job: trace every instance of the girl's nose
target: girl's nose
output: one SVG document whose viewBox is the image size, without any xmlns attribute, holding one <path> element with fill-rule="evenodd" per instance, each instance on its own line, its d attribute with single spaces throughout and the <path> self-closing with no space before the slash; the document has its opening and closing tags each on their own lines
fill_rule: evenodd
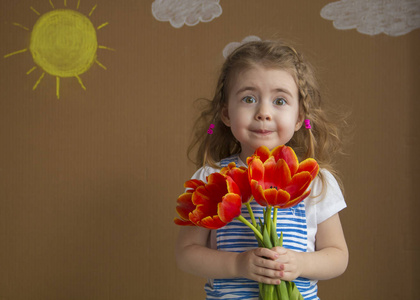
<svg viewBox="0 0 420 300">
<path fill-rule="evenodd" d="M 263 104 L 259 106 L 258 111 L 257 111 L 255 116 L 256 120 L 263 121 L 270 121 L 272 118 L 271 114 L 269 110 L 266 106 L 266 105 Z"/>
</svg>

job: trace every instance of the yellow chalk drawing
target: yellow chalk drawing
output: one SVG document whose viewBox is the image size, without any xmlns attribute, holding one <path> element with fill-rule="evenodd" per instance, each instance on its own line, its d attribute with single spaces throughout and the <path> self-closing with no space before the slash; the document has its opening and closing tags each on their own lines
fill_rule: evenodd
<svg viewBox="0 0 420 300">
<path fill-rule="evenodd" d="M 31 6 L 30 9 L 35 13 L 40 16 L 32 28 L 29 47 L 24 49 L 17 50 L 3 56 L 6 58 L 18 54 L 30 51 L 34 62 L 37 66 L 32 67 L 27 73 L 28 75 L 34 71 L 38 67 L 42 69 L 41 74 L 33 87 L 33 91 L 40 84 L 46 73 L 56 77 L 56 95 L 59 100 L 60 96 L 60 78 L 75 77 L 83 89 L 87 90 L 79 76 L 87 71 L 94 63 L 106 70 L 105 66 L 97 60 L 97 50 L 102 49 L 114 51 L 116 50 L 106 46 L 98 45 L 96 31 L 101 29 L 110 23 L 106 22 L 95 28 L 89 18 L 97 7 L 95 4 L 87 16 L 75 10 L 66 8 L 62 9 L 56 8 L 52 0 L 48 0 L 53 10 L 41 15 L 36 9 Z M 12 24 L 25 30 L 30 30 L 23 25 L 16 23 Z M 80 0 L 77 0 L 77 10 L 80 5 Z M 67 1 L 64 0 L 64 7 L 67 7 Z"/>
</svg>

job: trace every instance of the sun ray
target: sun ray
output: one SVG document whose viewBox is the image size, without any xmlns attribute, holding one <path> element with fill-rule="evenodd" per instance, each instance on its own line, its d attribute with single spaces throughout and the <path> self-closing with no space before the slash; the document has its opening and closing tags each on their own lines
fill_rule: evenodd
<svg viewBox="0 0 420 300">
<path fill-rule="evenodd" d="M 98 30 L 108 25 L 110 23 L 106 22 L 102 24 L 97 27 Z"/>
<path fill-rule="evenodd" d="M 4 59 L 5 58 L 21 53 L 25 52 L 29 49 L 26 48 L 24 49 L 18 50 L 8 54 L 4 55 Z"/>
<path fill-rule="evenodd" d="M 96 59 L 95 62 L 101 67 L 105 70 L 107 70 L 107 68 Z"/>
<path fill-rule="evenodd" d="M 29 28 L 26 27 L 18 23 L 15 22 L 12 24 L 23 29 L 29 31 Z"/>
<path fill-rule="evenodd" d="M 59 98 L 59 94 L 60 82 L 60 78 L 58 75 L 56 78 L 56 94 L 58 100 Z"/>
<path fill-rule="evenodd" d="M 93 13 L 97 6 L 97 4 L 95 4 L 90 12 L 88 16 L 90 17 Z"/>
<path fill-rule="evenodd" d="M 37 68 L 35 65 L 34 67 L 29 70 L 28 70 L 26 74 L 28 75 Z"/>
<path fill-rule="evenodd" d="M 33 87 L 33 90 L 35 90 L 43 78 L 45 74 L 45 73 L 44 71 L 38 80 Z"/>
<path fill-rule="evenodd" d="M 78 75 L 75 75 L 75 76 L 77 79 L 79 83 L 84 90 L 86 90 L 86 88 L 83 84 L 82 80 L 81 79 Z"/>
<path fill-rule="evenodd" d="M 53 9 L 55 9 L 55 8 L 51 0 L 49 0 L 49 2 Z"/>
<path fill-rule="evenodd" d="M 117 51 L 114 49 L 106 46 L 100 45 L 97 47 L 100 49 L 104 49 L 112 51 Z"/>
<path fill-rule="evenodd" d="M 40 14 L 36 9 L 31 6 L 30 9 L 34 12 L 39 16 Z"/>
<path fill-rule="evenodd" d="M 78 0 L 77 6 L 76 9 L 79 9 L 80 4 L 80 0 Z"/>
</svg>

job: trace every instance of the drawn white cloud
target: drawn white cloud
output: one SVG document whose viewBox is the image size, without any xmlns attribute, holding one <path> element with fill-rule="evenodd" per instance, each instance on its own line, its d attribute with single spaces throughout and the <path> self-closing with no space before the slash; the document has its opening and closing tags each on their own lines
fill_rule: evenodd
<svg viewBox="0 0 420 300">
<path fill-rule="evenodd" d="M 226 59 L 228 57 L 230 53 L 231 53 L 237 48 L 243 44 L 247 42 L 254 41 L 260 41 L 261 39 L 257 36 L 247 36 L 240 42 L 232 42 L 226 45 L 224 49 L 223 50 L 223 55 Z"/>
<path fill-rule="evenodd" d="M 392 36 L 398 36 L 403 35 L 417 28 L 420 28 L 420 0 L 415 0 L 343 0 L 330 3 L 323 7 L 320 14 L 324 19 L 333 20 L 334 27 L 338 29 L 352 29 L 356 28 L 358 32 L 369 35 L 376 35 L 382 33 Z"/>
<path fill-rule="evenodd" d="M 209 22 L 222 14 L 222 9 L 219 3 L 219 0 L 155 0 L 152 4 L 152 13 L 155 18 L 160 21 L 169 21 L 172 26 L 176 28 L 180 28 L 185 24 L 189 26 L 197 25 L 200 22 Z"/>
</svg>

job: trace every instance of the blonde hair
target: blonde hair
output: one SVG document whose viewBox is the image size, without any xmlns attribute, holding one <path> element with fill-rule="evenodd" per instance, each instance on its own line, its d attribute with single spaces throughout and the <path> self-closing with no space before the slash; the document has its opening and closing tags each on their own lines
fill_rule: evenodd
<svg viewBox="0 0 420 300">
<path fill-rule="evenodd" d="M 310 157 L 317 160 L 320 167 L 328 170 L 336 177 L 341 184 L 333 167 L 333 154 L 341 153 L 342 145 L 339 135 L 339 128 L 321 106 L 321 96 L 313 67 L 293 47 L 282 41 L 253 41 L 244 44 L 232 52 L 226 59 L 222 67 L 213 99 L 207 100 L 203 109 L 194 126 L 194 137 L 188 149 L 188 156 L 191 160 L 190 153 L 198 146 L 195 161 L 197 167 L 208 165 L 218 168 L 217 163 L 222 159 L 241 152 L 241 145 L 234 137 L 229 127 L 224 124 L 221 119 L 222 108 L 227 104 L 227 97 L 230 83 L 237 72 L 259 65 L 268 68 L 285 70 L 291 74 L 298 88 L 299 94 L 299 111 L 301 119 L 309 119 L 312 129 L 306 129 L 304 125 L 297 131 L 287 145 L 293 148 L 300 161 Z M 214 124 L 213 135 L 207 132 L 210 124 Z"/>
</svg>

